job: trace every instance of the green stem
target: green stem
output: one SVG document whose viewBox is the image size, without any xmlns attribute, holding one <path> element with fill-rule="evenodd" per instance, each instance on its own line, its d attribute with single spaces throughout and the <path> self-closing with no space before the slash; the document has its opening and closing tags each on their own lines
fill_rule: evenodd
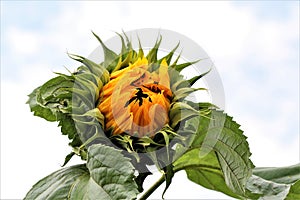
<svg viewBox="0 0 300 200">
<path fill-rule="evenodd" d="M 159 187 L 165 180 L 164 174 L 160 179 L 151 186 L 139 199 L 140 200 L 145 200 Z"/>
<path fill-rule="evenodd" d="M 96 139 L 100 137 L 98 133 L 96 133 L 91 137 L 83 144 L 78 148 L 81 150 L 90 143 Z"/>
</svg>

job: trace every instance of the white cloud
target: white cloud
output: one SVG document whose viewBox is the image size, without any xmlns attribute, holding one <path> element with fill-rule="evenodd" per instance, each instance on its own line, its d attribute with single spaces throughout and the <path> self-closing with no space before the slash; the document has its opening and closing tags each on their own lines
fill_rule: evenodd
<svg viewBox="0 0 300 200">
<path fill-rule="evenodd" d="M 8 30 L 6 36 L 8 39 L 9 44 L 10 42 L 10 47 L 13 48 L 14 52 L 18 54 L 26 55 L 30 54 L 36 54 L 39 48 L 41 48 L 40 43 L 40 39 L 39 41 L 40 36 L 39 34 L 32 31 L 28 31 L 19 29 L 17 27 L 13 27 Z"/>
</svg>

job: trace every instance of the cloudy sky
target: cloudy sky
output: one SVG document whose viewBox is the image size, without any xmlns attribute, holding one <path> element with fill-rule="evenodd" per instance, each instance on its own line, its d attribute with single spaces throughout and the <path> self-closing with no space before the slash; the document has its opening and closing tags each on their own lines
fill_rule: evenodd
<svg viewBox="0 0 300 200">
<path fill-rule="evenodd" d="M 67 1 L 63 2 L 13 1 L 1 1 L 1 199 L 18 199 L 23 198 L 32 185 L 41 178 L 60 168 L 65 155 L 71 150 L 67 145 L 67 139 L 61 135 L 56 123 L 49 123 L 32 115 L 26 102 L 27 96 L 33 89 L 52 77 L 54 71 L 65 72 L 64 66 L 72 69 L 79 65 L 67 58 L 66 51 L 88 56 L 98 45 L 89 30 L 93 30 L 105 40 L 113 36 L 115 31 L 126 31 L 143 28 L 160 28 L 176 31 L 197 42 L 208 54 L 215 64 L 223 82 L 226 98 L 226 111 L 241 125 L 250 144 L 252 159 L 256 166 L 280 166 L 291 165 L 299 162 L 299 1 L 264 1 L 244 2 L 240 1 L 188 2 L 108 2 L 75 2 Z M 165 197 L 170 198 L 198 198 L 214 199 L 229 198 L 221 194 L 207 190 L 187 181 L 184 173 L 178 173 Z M 152 198 L 160 198 L 161 190 L 153 194 Z M 81 161 L 74 159 L 73 164 Z"/>
</svg>

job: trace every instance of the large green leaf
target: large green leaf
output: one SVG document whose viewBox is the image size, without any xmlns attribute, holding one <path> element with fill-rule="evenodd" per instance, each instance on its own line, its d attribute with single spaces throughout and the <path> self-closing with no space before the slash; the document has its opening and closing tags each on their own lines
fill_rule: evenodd
<svg viewBox="0 0 300 200">
<path fill-rule="evenodd" d="M 248 180 L 246 185 L 247 191 L 247 197 L 253 199 L 270 199 L 283 200 L 287 193 L 289 189 L 289 185 L 287 184 L 283 184 L 270 181 L 264 179 L 258 176 L 252 175 Z"/>
<path fill-rule="evenodd" d="M 224 176 L 225 181 L 228 187 L 234 192 L 239 195 L 244 196 L 245 194 L 245 186 L 247 179 L 251 176 L 252 172 L 253 164 L 249 158 L 251 154 L 249 148 L 249 146 L 246 140 L 246 136 L 243 135 L 243 131 L 239 129 L 240 125 L 233 121 L 231 117 L 220 111 L 212 110 L 212 112 L 207 116 L 200 118 L 199 128 L 192 145 L 193 148 L 201 148 L 200 155 L 204 156 L 211 151 L 215 152 Z"/>
<path fill-rule="evenodd" d="M 236 122 L 229 116 L 220 111 L 212 110 L 207 116 L 201 116 L 198 120 L 199 125 L 191 145 L 187 152 L 175 162 L 176 169 L 185 169 L 189 179 L 207 188 L 220 191 L 231 196 L 238 197 L 236 196 L 245 197 L 245 186 L 247 179 L 251 176 L 253 165 L 249 158 L 251 154 L 249 148 L 246 138 Z M 187 125 L 193 130 L 195 128 L 188 123 Z M 193 124 L 197 123 L 194 118 L 191 122 Z"/>
<path fill-rule="evenodd" d="M 246 186 L 247 190 L 247 196 L 252 199 L 257 199 L 260 197 L 263 199 L 276 199 L 280 200 L 287 199 L 293 200 L 296 199 L 300 199 L 300 185 L 299 181 L 300 171 L 300 164 L 291 166 L 283 167 L 274 168 L 276 167 L 259 168 L 255 168 L 252 175 L 247 182 Z"/>
<path fill-rule="evenodd" d="M 75 165 L 77 166 L 73 166 L 66 168 L 64 168 L 55 172 L 44 178 L 34 185 L 30 191 L 26 194 L 25 200 L 46 200 L 44 199 L 51 200 L 58 200 L 69 199 L 69 194 L 73 187 L 76 182 L 84 177 L 89 176 L 89 174 L 88 170 L 85 165 Z"/>
<path fill-rule="evenodd" d="M 134 179 L 134 168 L 131 163 L 129 158 L 125 158 L 122 154 L 120 150 L 110 147 L 99 144 L 93 145 L 88 149 L 88 159 L 87 166 L 90 172 L 92 178 L 97 184 L 98 192 L 103 193 L 104 197 L 111 197 L 109 198 L 101 198 L 104 199 L 135 199 L 138 193 L 138 187 Z"/>
<path fill-rule="evenodd" d="M 113 148 L 99 144 L 90 146 L 88 152 L 89 152 L 87 165 L 78 165 L 62 169 L 55 172 L 41 180 L 36 184 L 35 184 L 25 197 L 26 200 L 39 199 L 43 200 L 46 199 L 54 199 L 52 200 L 67 199 L 75 200 L 82 199 L 105 199 L 110 200 L 131 199 L 135 199 L 138 193 L 137 186 L 134 178 L 134 169 L 129 159 L 124 157 L 120 151 Z"/>
<path fill-rule="evenodd" d="M 253 170 L 253 174 L 263 178 L 270 181 L 278 183 L 282 183 L 287 184 L 293 183 L 300 179 L 300 164 L 298 164 L 296 165 L 284 167 L 270 167 L 260 168 L 256 168 Z"/>
<path fill-rule="evenodd" d="M 181 170 L 185 170 L 189 179 L 194 182 L 206 188 L 222 192 L 230 196 L 238 198 L 239 196 L 237 195 L 229 189 L 225 182 L 225 179 L 218 160 L 216 156 L 215 152 L 212 151 L 205 156 L 200 159 L 200 148 L 194 148 L 189 150 L 174 163 L 174 170 L 177 171 Z"/>
</svg>

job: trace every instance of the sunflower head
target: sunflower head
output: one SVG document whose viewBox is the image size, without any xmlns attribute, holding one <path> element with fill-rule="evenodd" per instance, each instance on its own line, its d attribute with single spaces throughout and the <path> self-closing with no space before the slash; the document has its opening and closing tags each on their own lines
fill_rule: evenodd
<svg viewBox="0 0 300 200">
<path fill-rule="evenodd" d="M 184 99 L 193 92 L 199 89 L 190 87 L 204 75 L 194 77 L 188 80 L 184 79 L 180 71 L 196 62 L 190 62 L 177 64 L 180 55 L 171 63 L 172 58 L 179 45 L 179 43 L 173 50 L 163 57 L 158 60 L 157 56 L 162 37 L 157 40 L 153 48 L 145 55 L 140 42 L 137 50 L 133 49 L 128 37 L 124 34 L 124 36 L 120 35 L 122 46 L 121 52 L 118 55 L 106 47 L 99 37 L 95 35 L 98 39 L 103 47 L 105 60 L 101 64 L 109 71 L 109 80 L 103 86 L 99 93 L 99 98 L 97 107 L 104 117 L 102 127 L 108 137 L 117 145 L 126 149 L 130 152 L 149 152 L 169 145 L 173 138 L 177 138 L 177 142 L 186 142 L 185 136 L 192 133 L 184 130 L 187 127 L 186 122 L 196 116 L 199 116 L 199 107 L 197 103 Z"/>
<path fill-rule="evenodd" d="M 168 115 L 172 96 L 172 92 L 170 88 L 170 79 L 168 73 L 168 65 L 165 59 L 160 63 L 158 65 L 155 70 L 148 63 L 148 59 L 144 57 L 138 59 L 133 63 L 129 63 L 128 67 L 114 72 L 110 75 L 110 80 L 103 88 L 101 92 L 101 100 L 98 106 L 99 110 L 105 115 L 105 130 L 107 131 L 111 129 L 112 136 L 126 134 L 141 138 L 145 136 L 152 137 L 169 122 L 169 117 Z"/>
<path fill-rule="evenodd" d="M 87 148 L 93 144 L 99 143 L 124 149 L 123 153 L 130 157 L 132 161 L 143 168 L 147 165 L 158 164 L 160 169 L 170 164 L 175 156 L 179 156 L 177 147 L 188 147 L 191 141 L 199 129 L 199 115 L 207 116 L 211 109 L 212 104 L 198 102 L 187 97 L 192 93 L 203 88 L 194 88 L 193 84 L 206 74 L 205 73 L 187 79 L 181 74 L 182 70 L 194 64 L 196 62 L 189 62 L 178 64 L 180 60 L 180 53 L 176 52 L 180 44 L 161 58 L 158 58 L 159 48 L 163 37 L 158 38 L 153 47 L 145 54 L 140 41 L 138 47 L 134 48 L 131 42 L 124 32 L 123 36 L 119 34 L 122 44 L 120 53 L 116 53 L 108 48 L 96 34 L 94 34 L 102 46 L 104 54 L 104 60 L 100 63 L 96 63 L 89 59 L 79 55 L 69 54 L 71 58 L 83 64 L 73 73 L 67 74 L 55 73 L 58 75 L 33 91 L 29 96 L 28 104 L 35 115 L 50 121 L 59 121 L 59 125 L 63 134 L 68 136 L 71 141 L 69 145 L 74 149 L 66 158 L 65 165 L 73 155 L 78 154 L 83 160 L 87 159 Z M 178 55 L 173 59 L 174 54 Z"/>
</svg>

